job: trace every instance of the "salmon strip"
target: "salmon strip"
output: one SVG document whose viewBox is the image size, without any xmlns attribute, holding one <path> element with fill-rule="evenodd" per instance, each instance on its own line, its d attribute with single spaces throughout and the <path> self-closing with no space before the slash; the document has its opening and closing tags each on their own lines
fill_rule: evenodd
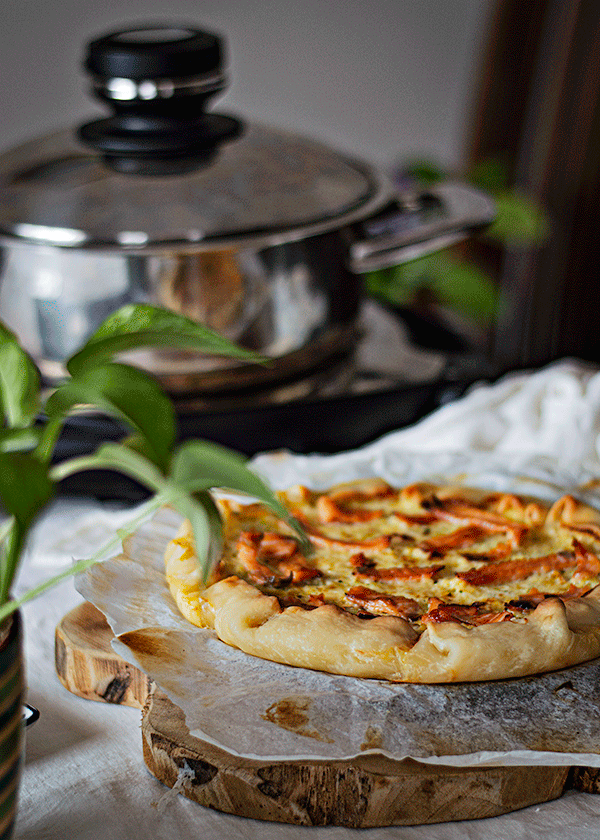
<svg viewBox="0 0 600 840">
<path fill-rule="evenodd" d="M 294 511 L 292 515 L 300 522 L 310 541 L 317 547 L 336 548 L 345 550 L 360 551 L 364 549 L 381 550 L 389 547 L 393 537 L 398 535 L 385 535 L 360 541 L 328 537 L 310 524 L 305 516 L 300 511 Z"/>
<path fill-rule="evenodd" d="M 357 502 L 379 498 L 387 498 L 397 494 L 398 492 L 382 479 L 373 479 L 363 484 L 361 489 L 350 487 L 341 487 L 336 490 L 332 490 L 327 494 L 330 499 L 335 502 Z"/>
<path fill-rule="evenodd" d="M 531 590 L 520 598 L 509 601 L 505 606 L 513 610 L 526 611 L 533 610 L 543 601 L 551 597 L 557 597 L 561 600 L 564 601 L 582 597 L 590 591 L 590 587 L 577 587 L 572 583 L 567 591 L 559 594 L 543 593 L 536 589 Z"/>
<path fill-rule="evenodd" d="M 578 562 L 575 552 L 566 551 L 535 558 L 514 560 L 489 564 L 481 568 L 457 573 L 456 577 L 472 585 L 483 586 L 490 584 L 503 583 L 518 580 L 524 580 L 532 574 L 543 571 L 562 570 L 576 566 Z"/>
<path fill-rule="evenodd" d="M 431 537 L 424 541 L 418 543 L 418 547 L 424 550 L 439 554 L 454 549 L 458 549 L 465 548 L 485 538 L 490 535 L 486 530 L 476 525 L 470 525 L 459 528 L 451 533 Z"/>
<path fill-rule="evenodd" d="M 401 567 L 377 568 L 375 561 L 371 558 L 367 558 L 362 552 L 352 555 L 349 559 L 351 564 L 355 569 L 354 573 L 357 577 L 366 579 L 387 581 L 392 580 L 401 580 L 420 579 L 424 577 L 432 579 L 436 573 L 444 569 L 443 565 L 420 567 L 416 566 L 412 567 Z"/>
<path fill-rule="evenodd" d="M 450 621 L 472 625 L 479 625 L 493 623 L 499 623 L 503 621 L 511 620 L 514 616 L 510 611 L 506 610 L 499 612 L 481 612 L 479 604 L 468 605 L 446 604 L 441 602 L 430 607 L 429 611 L 423 615 L 421 620 L 425 623 L 440 623 Z"/>
<path fill-rule="evenodd" d="M 290 558 L 298 552 L 298 545 L 294 538 L 271 532 L 263 532 L 259 544 L 259 552 L 261 559 L 266 559 L 280 560 Z"/>
<path fill-rule="evenodd" d="M 506 532 L 514 548 L 518 546 L 529 529 L 526 525 L 515 523 L 507 518 L 457 500 L 449 500 L 440 507 L 436 507 L 430 510 L 437 518 L 447 521 L 456 522 L 462 521 L 490 532 Z"/>
<path fill-rule="evenodd" d="M 443 502 L 438 501 L 436 505 L 431 507 L 423 514 L 411 515 L 395 512 L 395 516 L 408 527 L 413 526 L 427 525 L 437 521 L 464 523 L 463 528 L 478 528 L 481 536 L 485 536 L 489 533 L 496 533 L 507 532 L 513 549 L 518 546 L 529 529 L 528 526 L 516 523 L 505 517 L 482 509 L 457 499 L 450 499 Z M 458 547 L 458 543 L 453 545 L 450 541 L 447 545 L 447 549 Z M 444 550 L 446 545 L 443 541 L 438 550 Z"/>
<path fill-rule="evenodd" d="M 359 508 L 351 509 L 340 505 L 335 502 L 328 496 L 322 495 L 317 499 L 316 506 L 318 517 L 322 523 L 339 522 L 348 523 L 365 522 L 382 518 L 384 514 L 383 510 L 379 509 L 373 509 Z"/>
<path fill-rule="evenodd" d="M 285 559 L 277 563 L 277 569 L 291 578 L 291 582 L 295 584 L 306 582 L 321 577 L 321 573 L 318 569 L 303 562 L 304 559 L 300 553 L 298 553 L 289 559 Z"/>
<path fill-rule="evenodd" d="M 290 583 L 302 583 L 320 576 L 320 571 L 307 563 L 298 550 L 297 543 L 293 538 L 270 532 L 245 531 L 240 533 L 237 543 L 237 557 L 253 582 L 260 585 L 268 585 L 283 586 Z"/>
<path fill-rule="evenodd" d="M 484 524 L 501 528 L 509 527 L 510 528 L 515 527 L 527 530 L 526 526 L 514 522 L 506 517 L 456 499 L 451 499 L 443 501 L 441 506 L 434 506 L 430 510 L 440 517 L 452 520 L 457 519 L 467 519 L 472 520 L 478 524 Z"/>
<path fill-rule="evenodd" d="M 352 503 L 358 503 L 379 498 L 387 498 L 398 493 L 387 482 L 374 480 L 363 485 L 362 489 L 350 488 L 343 487 L 318 497 L 316 504 L 317 512 L 321 523 L 338 522 L 352 523 L 371 521 L 382 517 L 385 512 L 381 509 L 372 510 L 368 509 L 348 507 Z"/>
<path fill-rule="evenodd" d="M 417 526 L 428 525 L 439 520 L 439 518 L 433 513 L 427 513 L 415 515 L 401 513 L 397 511 L 394 511 L 393 515 L 408 527 Z"/>
<path fill-rule="evenodd" d="M 280 585 L 282 582 L 282 577 L 273 569 L 259 561 L 260 542 L 262 538 L 262 533 L 250 531 L 245 531 L 239 535 L 236 546 L 237 558 L 250 577 L 251 581 L 259 585 Z"/>
<path fill-rule="evenodd" d="M 590 551 L 580 542 L 576 539 L 573 539 L 573 546 L 577 563 L 576 573 L 581 574 L 586 574 L 595 576 L 600 574 L 600 561 L 596 555 Z"/>
<path fill-rule="evenodd" d="M 418 580 L 423 578 L 434 579 L 435 575 L 445 567 L 442 564 L 437 566 L 417 567 L 394 567 L 388 568 L 358 567 L 354 573 L 357 578 L 375 581 L 410 580 Z"/>
<path fill-rule="evenodd" d="M 399 596 L 384 595 L 374 590 L 361 586 L 350 588 L 345 594 L 346 598 L 353 604 L 363 609 L 368 613 L 392 615 L 408 619 L 414 619 L 419 617 L 421 613 L 418 603 L 412 599 Z"/>
<path fill-rule="evenodd" d="M 384 535 L 376 538 L 368 539 L 361 541 L 355 541 L 331 538 L 325 536 L 314 530 L 307 530 L 309 539 L 316 547 L 325 547 L 355 551 L 363 549 L 380 550 L 390 547 L 392 535 Z"/>
<path fill-rule="evenodd" d="M 363 552 L 358 552 L 350 557 L 349 560 L 350 563 L 354 568 L 359 569 L 375 568 L 376 564 L 374 559 L 367 557 Z"/>
<path fill-rule="evenodd" d="M 468 583 L 479 586 L 494 583 L 501 583 L 524 579 L 530 575 L 542 571 L 561 570 L 576 567 L 576 573 L 595 576 L 600 574 L 600 559 L 575 538 L 573 544 L 573 551 L 565 551 L 541 557 L 509 561 L 490 564 L 486 567 L 458 573 L 457 577 Z"/>
</svg>

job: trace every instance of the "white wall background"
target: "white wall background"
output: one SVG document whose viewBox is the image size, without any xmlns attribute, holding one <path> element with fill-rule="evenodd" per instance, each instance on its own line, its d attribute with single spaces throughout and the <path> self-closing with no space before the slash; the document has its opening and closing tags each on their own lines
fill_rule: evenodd
<svg viewBox="0 0 600 840">
<path fill-rule="evenodd" d="M 232 85 L 215 107 L 321 138 L 384 167 L 417 154 L 428 154 L 447 166 L 459 165 L 464 155 L 465 132 L 479 68 L 480 52 L 488 32 L 491 0 L 201 0 L 174 0 L 164 5 L 155 0 L 43 0 L 0 0 L 0 150 L 61 126 L 80 122 L 100 109 L 89 99 L 80 61 L 86 40 L 124 24 L 157 20 L 192 22 L 223 33 L 228 37 Z"/>
</svg>

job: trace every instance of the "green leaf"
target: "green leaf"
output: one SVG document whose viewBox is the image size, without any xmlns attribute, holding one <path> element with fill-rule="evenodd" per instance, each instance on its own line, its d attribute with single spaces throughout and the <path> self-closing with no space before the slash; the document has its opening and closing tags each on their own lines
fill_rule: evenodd
<svg viewBox="0 0 600 840">
<path fill-rule="evenodd" d="M 104 443 L 94 453 L 61 461 L 50 469 L 50 476 L 55 481 L 60 481 L 67 477 L 87 470 L 100 469 L 114 469 L 137 480 L 153 492 L 161 492 L 166 486 L 167 482 L 159 468 L 151 461 L 142 454 L 116 443 Z"/>
<path fill-rule="evenodd" d="M 197 552 L 204 580 L 208 578 L 220 550 L 221 531 L 217 531 L 217 513 L 211 508 L 214 504 L 206 491 L 216 488 L 234 490 L 259 499 L 295 530 L 306 553 L 310 553 L 310 544 L 300 525 L 289 513 L 261 478 L 247 468 L 243 456 L 214 444 L 202 441 L 186 441 L 173 456 L 171 473 L 167 478 L 141 454 L 117 444 L 104 444 L 93 454 L 64 461 L 52 468 L 51 475 L 57 481 L 80 471 L 91 469 L 113 469 L 132 477 L 163 498 L 164 502 L 172 505 L 192 522 L 197 543 Z M 204 513 L 197 509 L 198 504 L 204 507 Z"/>
<path fill-rule="evenodd" d="M 20 346 L 16 337 L 5 325 L 0 322 L 0 402 L 2 406 L 6 424 L 11 427 L 22 427 L 31 423 L 37 415 L 39 404 L 39 374 L 33 362 L 29 356 Z"/>
<path fill-rule="evenodd" d="M 468 173 L 468 179 L 473 185 L 482 189 L 495 195 L 499 192 L 508 189 L 510 177 L 510 173 L 508 161 L 500 157 L 489 157 L 481 160 L 474 164 Z"/>
<path fill-rule="evenodd" d="M 78 561 L 68 568 L 49 578 L 21 595 L 17 598 L 8 602 L 0 603 L 0 622 L 22 605 L 36 598 L 62 581 L 86 570 L 104 558 L 120 544 L 124 537 L 132 534 L 141 523 L 147 519 L 148 515 L 161 506 L 161 500 L 155 497 L 142 506 L 135 517 L 119 529 L 110 540 L 105 543 L 90 557 Z M 0 529 L 0 543 L 2 543 L 3 537 L 10 532 L 10 528 Z M 10 526 L 13 523 L 7 521 Z"/>
<path fill-rule="evenodd" d="M 490 277 L 473 263 L 457 260 L 449 252 L 439 252 L 429 266 L 429 283 L 438 301 L 451 307 L 480 323 L 491 323 L 496 316 L 498 303 L 498 290 Z"/>
<path fill-rule="evenodd" d="M 431 268 L 436 254 L 429 254 L 396 266 L 371 273 L 366 276 L 366 286 L 368 293 L 397 306 L 407 305 L 414 301 L 416 291 L 430 284 Z"/>
<path fill-rule="evenodd" d="M 23 523 L 29 522 L 40 511 L 53 495 L 54 487 L 48 473 L 47 467 L 31 454 L 27 453 L 12 453 L 0 453 L 0 499 L 5 510 Z"/>
<path fill-rule="evenodd" d="M 31 454 L 23 453 L 6 453 L 0 453 L 0 500 L 5 511 L 13 517 L 13 523 L 7 539 L 4 544 L 4 550 L 0 567 L 0 604 L 7 600 L 18 565 L 27 534 L 33 521 L 52 497 L 54 493 L 54 485 L 48 474 L 47 467 Z"/>
<path fill-rule="evenodd" d="M 142 436 L 137 434 L 133 434 L 119 440 L 120 445 L 141 455 L 156 465 L 164 474 L 168 465 L 157 459 L 154 449 L 150 446 L 148 441 Z"/>
<path fill-rule="evenodd" d="M 492 279 L 474 263 L 457 259 L 451 251 L 442 251 L 434 254 L 430 254 L 390 270 L 383 283 L 379 271 L 375 277 L 375 282 L 371 282 L 371 275 L 367 276 L 367 289 L 370 294 L 396 305 L 409 305 L 414 302 L 418 291 L 427 289 L 436 301 L 451 306 L 479 323 L 489 323 L 496 317 L 498 302 L 498 291 Z"/>
<path fill-rule="evenodd" d="M 51 474 L 56 481 L 81 471 L 91 469 L 109 469 L 116 470 L 137 480 L 159 496 L 162 503 L 171 505 L 191 521 L 196 545 L 196 552 L 201 569 L 203 581 L 207 581 L 214 566 L 221 556 L 222 542 L 222 525 L 219 513 L 212 499 L 207 492 L 192 492 L 187 488 L 162 475 L 158 469 L 141 454 L 117 444 L 104 444 L 93 454 L 64 461 L 52 468 Z"/>
<path fill-rule="evenodd" d="M 443 170 L 435 163 L 429 160 L 423 159 L 417 159 L 409 162 L 402 167 L 402 173 L 419 181 L 422 185 L 427 186 L 437 183 L 443 180 L 447 177 Z"/>
<path fill-rule="evenodd" d="M 199 560 L 204 585 L 208 582 L 211 573 L 221 558 L 223 546 L 223 526 L 219 511 L 208 492 L 204 491 L 193 495 L 178 495 L 172 503 L 179 513 L 189 519 L 193 530 L 196 555 Z"/>
<path fill-rule="evenodd" d="M 206 327 L 182 315 L 146 304 L 131 304 L 121 308 L 107 318 L 86 343 L 66 364 L 69 373 L 75 375 L 110 360 L 118 353 L 147 346 L 192 350 L 197 352 L 227 356 L 250 362 L 268 362 L 265 358 L 238 346 Z"/>
<path fill-rule="evenodd" d="M 40 430 L 35 428 L 10 428 L 6 429 L 0 429 L 0 453 L 19 452 L 28 452 L 34 449 L 38 445 L 40 437 Z"/>
<path fill-rule="evenodd" d="M 235 490 L 255 497 L 262 501 L 273 498 L 272 492 L 260 477 L 248 469 L 246 458 L 238 453 L 214 443 L 197 440 L 189 440 L 180 445 L 174 454 L 171 462 L 170 477 L 178 484 L 194 490 L 215 488 Z M 283 511 L 283 506 L 277 503 Z"/>
<path fill-rule="evenodd" d="M 67 415 L 73 408 L 82 404 L 92 405 L 125 421 L 138 436 L 142 437 L 144 452 L 164 470 L 167 466 L 171 448 L 175 438 L 175 416 L 173 406 L 156 381 L 147 374 L 135 368 L 125 365 L 109 363 L 85 371 L 60 386 L 46 402 L 46 412 L 51 420 Z"/>
<path fill-rule="evenodd" d="M 504 243 L 531 245 L 539 245 L 547 239 L 550 229 L 548 216 L 536 201 L 514 191 L 496 194 L 497 216 L 489 227 L 484 231 L 483 236 L 487 239 Z"/>
<path fill-rule="evenodd" d="M 246 459 L 238 453 L 207 441 L 190 440 L 183 443 L 174 454 L 171 464 L 170 478 L 175 485 L 194 491 L 219 488 L 239 492 L 256 498 L 272 510 L 274 514 L 287 522 L 300 537 L 304 551 L 310 552 L 310 544 L 298 522 L 293 518 L 264 481 L 247 467 Z"/>
<path fill-rule="evenodd" d="M 395 273 L 393 269 L 388 268 L 384 268 L 368 273 L 364 276 L 365 291 L 370 295 L 376 298 L 398 305 L 400 305 L 406 302 L 406 291 L 400 282 L 397 286 L 395 280 Z M 397 288 L 398 290 L 398 296 L 394 295 Z"/>
</svg>

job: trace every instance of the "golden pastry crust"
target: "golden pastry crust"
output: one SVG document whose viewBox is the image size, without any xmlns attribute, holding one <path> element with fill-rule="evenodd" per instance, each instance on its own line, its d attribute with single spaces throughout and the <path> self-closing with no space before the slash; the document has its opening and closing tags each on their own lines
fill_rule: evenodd
<svg viewBox="0 0 600 840">
<path fill-rule="evenodd" d="M 297 485 L 279 497 L 303 524 L 315 550 L 304 558 L 290 529 L 259 504 L 241 505 L 224 500 L 219 503 L 224 522 L 225 549 L 213 582 L 203 588 L 189 524 L 185 521 L 165 551 L 167 582 L 182 614 L 195 625 L 213 628 L 220 639 L 252 655 L 295 666 L 356 677 L 427 683 L 487 680 L 521 676 L 565 667 L 600 656 L 600 513 L 567 495 L 549 507 L 539 500 L 471 488 L 414 484 L 399 490 L 377 479 L 335 486 L 322 494 Z"/>
</svg>

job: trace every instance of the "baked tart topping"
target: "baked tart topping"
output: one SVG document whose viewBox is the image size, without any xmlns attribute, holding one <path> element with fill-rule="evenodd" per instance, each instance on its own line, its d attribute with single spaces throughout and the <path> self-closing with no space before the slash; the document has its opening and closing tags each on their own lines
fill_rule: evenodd
<svg viewBox="0 0 600 840">
<path fill-rule="evenodd" d="M 225 550 L 211 586 L 197 592 L 198 607 L 191 611 L 180 594 L 181 563 L 189 563 L 190 554 L 181 551 L 181 534 L 167 553 L 167 579 L 182 612 L 196 624 L 214 626 L 221 638 L 261 657 L 345 674 L 422 681 L 480 679 L 546 670 L 575 657 L 577 662 L 600 654 L 600 596 L 593 591 L 600 582 L 600 514 L 568 494 L 549 507 L 539 500 L 472 489 L 416 484 L 397 490 L 379 479 L 340 485 L 325 493 L 296 486 L 279 498 L 303 526 L 314 550 L 306 557 L 288 526 L 259 504 L 242 505 L 231 501 L 220 501 L 225 531 Z M 251 594 L 253 609 L 262 609 L 251 643 L 240 628 Z M 255 639 L 275 635 L 271 651 Z M 506 647 L 507 663 L 496 648 Z"/>
</svg>

